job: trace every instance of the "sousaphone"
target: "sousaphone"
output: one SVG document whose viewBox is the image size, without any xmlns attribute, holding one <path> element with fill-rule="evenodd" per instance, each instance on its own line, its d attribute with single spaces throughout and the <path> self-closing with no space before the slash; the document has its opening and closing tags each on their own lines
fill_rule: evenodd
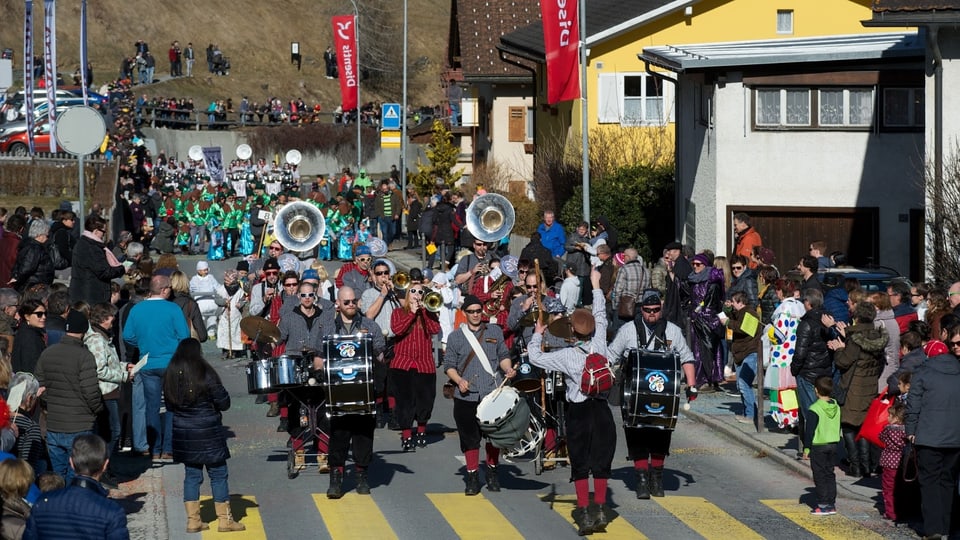
<svg viewBox="0 0 960 540">
<path fill-rule="evenodd" d="M 515 223 L 515 212 L 513 206 L 506 197 L 495 193 L 488 193 L 474 199 L 466 210 L 466 226 L 470 233 L 477 240 L 484 242 L 496 242 L 509 235 Z"/>
</svg>

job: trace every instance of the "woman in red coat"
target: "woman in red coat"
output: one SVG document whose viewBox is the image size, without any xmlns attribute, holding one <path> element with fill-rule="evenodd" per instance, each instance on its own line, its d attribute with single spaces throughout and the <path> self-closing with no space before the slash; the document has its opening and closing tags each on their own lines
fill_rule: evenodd
<svg viewBox="0 0 960 540">
<path fill-rule="evenodd" d="M 391 318 L 391 327 L 396 337 L 395 355 L 391 363 L 391 373 L 396 401 L 395 416 L 402 430 L 402 451 L 415 451 L 415 446 L 426 447 L 426 425 L 431 416 L 436 394 L 436 374 L 437 368 L 433 353 L 432 337 L 441 331 L 437 314 L 427 311 L 422 304 L 426 289 L 422 284 L 411 285 L 404 300 L 402 309 L 394 309 Z M 417 423 L 416 440 L 414 440 L 412 426 L 414 419 Z"/>
</svg>

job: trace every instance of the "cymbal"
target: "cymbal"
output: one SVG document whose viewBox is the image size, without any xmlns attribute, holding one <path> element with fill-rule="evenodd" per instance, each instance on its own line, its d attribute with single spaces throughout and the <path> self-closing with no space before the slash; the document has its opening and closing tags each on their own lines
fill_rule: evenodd
<svg viewBox="0 0 960 540">
<path fill-rule="evenodd" d="M 562 339 L 568 339 L 573 338 L 573 332 L 570 320 L 566 315 L 549 324 L 547 328 L 550 333 L 555 336 Z"/>
<path fill-rule="evenodd" d="M 274 343 L 278 341 L 280 337 L 280 332 L 278 327 L 263 317 L 253 316 L 248 316 L 241 319 L 240 324 L 241 330 L 252 339 L 261 343 Z"/>
<path fill-rule="evenodd" d="M 520 326 L 525 327 L 533 326 L 539 318 L 539 311 L 535 306 L 531 311 L 521 318 L 520 322 Z"/>
</svg>

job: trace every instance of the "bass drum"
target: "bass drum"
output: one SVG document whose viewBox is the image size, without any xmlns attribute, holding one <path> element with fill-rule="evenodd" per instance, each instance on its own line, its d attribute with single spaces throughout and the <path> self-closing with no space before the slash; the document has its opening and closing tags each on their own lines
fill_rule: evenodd
<svg viewBox="0 0 960 540">
<path fill-rule="evenodd" d="M 375 400 L 372 351 L 372 338 L 364 333 L 356 335 L 335 335 L 324 338 L 322 346 L 325 360 L 321 378 L 327 392 L 328 414 L 332 416 L 339 416 L 351 414 L 375 414 Z"/>
<path fill-rule="evenodd" d="M 502 386 L 486 396 L 480 401 L 476 413 L 481 432 L 485 434 L 493 446 L 506 450 L 512 450 L 527 432 L 530 422 L 531 411 L 527 402 L 514 387 Z"/>
<path fill-rule="evenodd" d="M 631 428 L 651 427 L 660 429 L 673 430 L 677 421 L 680 403 L 681 367 L 679 356 L 673 351 L 628 350 L 623 368 L 623 382 L 621 398 L 621 409 L 624 427 Z"/>
<path fill-rule="evenodd" d="M 521 353 L 517 361 L 516 375 L 511 381 L 512 387 L 523 393 L 528 393 L 539 392 L 542 386 L 542 375 L 543 371 L 529 362 L 529 358 L 527 353 Z"/>
</svg>

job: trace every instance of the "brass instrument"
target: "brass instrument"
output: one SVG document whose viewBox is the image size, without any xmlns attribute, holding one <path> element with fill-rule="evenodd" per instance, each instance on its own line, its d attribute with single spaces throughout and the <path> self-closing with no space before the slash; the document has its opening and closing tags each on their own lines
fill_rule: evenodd
<svg viewBox="0 0 960 540">
<path fill-rule="evenodd" d="M 411 281 L 409 274 L 402 272 L 398 272 L 391 277 L 391 281 L 393 285 L 394 289 L 403 291 L 410 287 Z"/>
<path fill-rule="evenodd" d="M 475 199 L 466 210 L 466 226 L 471 235 L 477 240 L 485 242 L 496 242 L 509 235 L 515 223 L 515 211 L 512 205 L 506 197 L 495 193 L 488 193 Z"/>
<path fill-rule="evenodd" d="M 442 294 L 438 291 L 432 290 L 425 294 L 422 300 L 423 307 L 428 311 L 435 313 L 439 312 L 444 302 Z"/>
<path fill-rule="evenodd" d="M 299 252 L 311 250 L 319 244 L 323 238 L 326 226 L 324 217 L 320 210 L 312 204 L 302 201 L 294 201 L 285 205 L 278 210 L 274 222 L 274 233 L 278 242 L 290 251 Z"/>
<path fill-rule="evenodd" d="M 493 298 L 488 300 L 484 303 L 482 307 L 483 311 L 483 315 L 487 318 L 492 318 L 496 316 L 500 312 L 501 308 L 501 303 L 500 299 Z"/>
<path fill-rule="evenodd" d="M 492 298 L 483 303 L 483 309 L 484 316 L 490 318 L 494 317 L 505 308 L 504 304 L 505 300 L 504 295 L 499 298 Z M 503 292 L 507 284 L 511 278 L 505 274 L 501 274 L 490 286 L 489 290 L 492 294 L 497 291 Z"/>
</svg>

